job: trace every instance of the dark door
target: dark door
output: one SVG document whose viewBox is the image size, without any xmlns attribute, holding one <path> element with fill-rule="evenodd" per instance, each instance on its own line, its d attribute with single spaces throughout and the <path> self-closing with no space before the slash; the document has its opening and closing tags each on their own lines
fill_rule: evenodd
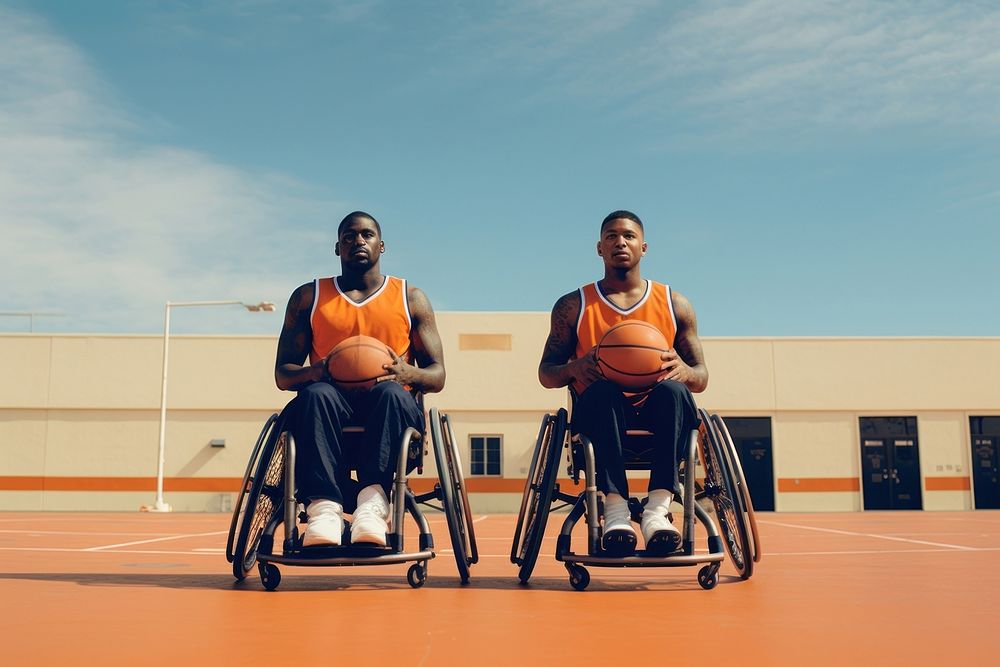
<svg viewBox="0 0 1000 667">
<path fill-rule="evenodd" d="M 864 499 L 864 509 L 869 510 L 879 510 L 892 509 L 892 493 L 890 479 L 891 466 L 885 440 L 865 437 L 862 441 L 862 467 Z"/>
<path fill-rule="evenodd" d="M 971 416 L 970 423 L 975 508 L 980 509 L 1000 509 L 1000 475 L 997 470 L 1000 465 L 1000 416 Z"/>
<path fill-rule="evenodd" d="M 754 508 L 761 511 L 773 511 L 775 506 L 773 462 L 771 432 L 771 420 L 767 417 L 728 417 L 724 419 L 732 437 L 744 472 Z"/>
<path fill-rule="evenodd" d="M 889 441 L 892 463 L 891 475 L 893 498 L 893 509 L 922 509 L 922 500 L 919 457 L 916 438 L 894 438 Z"/>
<path fill-rule="evenodd" d="M 973 435 L 972 440 L 972 460 L 975 494 L 975 508 L 980 509 L 1000 509 L 1000 455 L 1000 437 L 994 436 Z"/>
<path fill-rule="evenodd" d="M 922 509 L 922 498 L 919 455 L 915 417 L 875 417 L 861 419 L 862 476 L 865 510 Z"/>
</svg>

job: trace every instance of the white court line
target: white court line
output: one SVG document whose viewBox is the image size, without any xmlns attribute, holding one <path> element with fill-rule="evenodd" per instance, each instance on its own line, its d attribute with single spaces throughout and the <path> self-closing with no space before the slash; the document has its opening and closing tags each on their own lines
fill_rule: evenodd
<svg viewBox="0 0 1000 667">
<path fill-rule="evenodd" d="M 480 522 L 490 517 L 488 516 L 490 515 L 484 515 L 478 519 L 474 519 L 472 523 L 475 524 Z"/>
<path fill-rule="evenodd" d="M 224 534 L 228 534 L 227 530 L 222 531 L 216 531 L 200 533 L 175 535 L 144 540 L 87 548 L 85 551 L 100 551 L 141 544 L 193 537 L 210 536 Z"/>
<path fill-rule="evenodd" d="M 1000 548 L 972 548 L 960 550 L 943 548 L 941 549 L 879 550 L 828 551 L 767 553 L 766 557 L 865 555 L 894 555 L 918 553 L 947 553 L 998 552 Z M 224 550 L 216 551 L 195 550 L 189 551 L 150 550 L 95 551 L 90 549 L 76 548 L 12 547 L 0 547 L 0 551 L 39 552 L 60 552 L 127 555 L 143 554 L 148 555 L 169 555 L 188 556 L 192 555 L 218 557 Z M 498 558 L 509 559 L 509 554 L 479 554 L 479 558 Z M 555 553 L 547 554 L 541 553 L 538 558 L 555 559 Z M 441 555 L 453 555 L 452 550 L 441 550 L 435 553 Z"/>
<path fill-rule="evenodd" d="M 218 557 L 218 553 L 210 553 L 194 551 L 141 550 L 128 550 L 114 551 L 100 550 L 96 551 L 92 549 L 80 548 L 76 549 L 70 548 L 17 547 L 0 547 L 0 551 L 43 552 L 66 552 L 79 553 L 102 554 L 130 555 L 139 554 L 197 555 Z"/>
<path fill-rule="evenodd" d="M 0 533 L 9 534 L 27 534 L 50 535 L 85 535 L 89 536 L 108 535 L 132 536 L 151 535 L 167 536 L 178 535 L 169 533 L 165 534 L 161 533 L 135 532 L 73 531 L 58 531 L 42 530 L 20 529 L 16 530 L 10 529 L 0 529 Z"/>
<path fill-rule="evenodd" d="M 931 549 L 881 550 L 856 550 L 834 551 L 790 552 L 782 552 L 778 553 L 766 552 L 764 557 L 817 556 L 862 555 L 870 554 L 875 555 L 894 555 L 924 553 L 950 553 L 995 552 L 1000 551 L 1000 547 L 994 548 L 967 548 L 958 550 L 950 548 Z M 502 558 L 509 559 L 509 554 L 486 554 L 480 553 L 479 558 Z M 541 553 L 537 558 L 555 558 L 555 553 L 547 554 Z M 452 554 L 453 550 L 438 550 L 437 554 Z M 696 554 L 703 555 L 708 554 L 708 551 L 700 550 Z"/>
<path fill-rule="evenodd" d="M 987 552 L 1000 551 L 1000 547 L 994 548 L 976 548 L 967 547 L 959 549 L 950 548 L 934 549 L 879 550 L 824 551 L 806 552 L 781 552 L 777 553 L 765 552 L 766 557 L 795 556 L 828 555 L 852 555 L 875 554 L 890 554 L 897 555 L 902 554 L 925 553 L 956 553 Z"/>
<path fill-rule="evenodd" d="M 979 549 L 972 547 L 920 540 L 916 540 L 871 533 L 865 533 L 835 529 L 799 525 L 773 521 L 761 521 L 758 523 L 787 527 L 846 535 L 867 537 L 918 544 L 950 548 L 950 549 L 975 551 Z"/>
</svg>

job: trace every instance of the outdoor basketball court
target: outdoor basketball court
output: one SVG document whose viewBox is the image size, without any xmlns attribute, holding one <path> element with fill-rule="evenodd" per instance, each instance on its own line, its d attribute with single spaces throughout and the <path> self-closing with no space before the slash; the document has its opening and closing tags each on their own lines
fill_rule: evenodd
<svg viewBox="0 0 1000 667">
<path fill-rule="evenodd" d="M 406 585 L 406 565 L 358 568 L 283 568 L 278 591 L 265 592 L 255 572 L 242 584 L 235 584 L 224 551 L 230 516 L 214 514 L 0 513 L 0 594 L 3 600 L 2 661 L 5 665 L 351 664 L 443 665 L 648 663 L 749 665 L 784 664 L 987 664 L 1000 648 L 1000 512 L 758 514 L 764 556 L 750 581 L 740 581 L 726 563 L 717 589 L 702 591 L 696 580 L 697 567 L 645 569 L 591 568 L 592 582 L 585 593 L 571 590 L 563 566 L 553 560 L 554 537 L 547 538 L 529 587 L 520 586 L 508 558 L 515 515 L 479 515 L 475 522 L 481 557 L 469 586 L 460 587 L 441 514 L 429 515 L 438 546 L 425 587 L 415 590 Z M 554 515 L 547 530 L 552 537 L 562 518 Z"/>
</svg>

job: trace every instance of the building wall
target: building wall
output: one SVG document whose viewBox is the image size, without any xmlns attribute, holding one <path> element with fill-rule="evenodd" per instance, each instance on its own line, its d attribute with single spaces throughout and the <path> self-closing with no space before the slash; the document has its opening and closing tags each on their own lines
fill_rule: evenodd
<svg viewBox="0 0 1000 667">
<path fill-rule="evenodd" d="M 699 405 L 723 416 L 771 418 L 777 511 L 849 511 L 863 508 L 858 418 L 862 416 L 917 416 L 924 509 L 971 509 L 969 415 L 1000 415 L 1000 338 L 708 338 L 703 341 L 712 379 L 706 392 L 698 396 Z M 135 509 L 154 500 L 163 340 L 160 336 L 0 334 L 0 509 Z M 216 511 L 228 509 L 262 423 L 292 396 L 273 387 L 274 336 L 173 336 L 170 347 L 165 496 L 179 510 Z M 503 476 L 467 480 L 477 511 L 516 511 L 541 417 L 567 404 L 566 390 L 544 390 L 536 380 L 537 363 L 548 326 L 548 313 L 439 313 L 438 318 L 449 374 L 445 391 L 427 397 L 426 405 L 448 413 L 469 474 L 469 435 L 503 435 Z M 434 474 L 433 456 L 429 456 L 424 480 L 414 485 L 431 485 Z M 211 447 L 212 439 L 225 439 L 225 447 Z"/>
</svg>

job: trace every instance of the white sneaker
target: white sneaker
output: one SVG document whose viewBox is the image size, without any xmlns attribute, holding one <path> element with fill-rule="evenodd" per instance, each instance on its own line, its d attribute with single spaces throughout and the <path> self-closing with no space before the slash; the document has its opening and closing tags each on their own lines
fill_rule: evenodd
<svg viewBox="0 0 1000 667">
<path fill-rule="evenodd" d="M 666 555 L 676 550 L 681 544 L 681 533 L 672 523 L 669 509 L 673 494 L 661 488 L 650 492 L 649 497 L 641 518 L 640 526 L 644 539 L 646 551 L 654 555 Z"/>
<path fill-rule="evenodd" d="M 618 556 L 626 556 L 634 553 L 637 539 L 635 531 L 631 524 L 631 515 L 627 501 L 618 494 L 608 494 L 605 499 L 604 506 L 604 527 L 602 539 L 602 547 L 613 555 Z"/>
<path fill-rule="evenodd" d="M 357 508 L 354 513 L 351 528 L 351 537 L 352 543 L 367 543 L 385 547 L 388 528 L 389 504 L 381 485 L 370 485 L 360 491 L 358 497 Z"/>
<path fill-rule="evenodd" d="M 321 499 L 310 502 L 306 509 L 307 519 L 307 526 L 303 535 L 303 546 L 335 546 L 341 544 L 343 529 L 343 509 L 340 504 L 328 499 Z"/>
</svg>

